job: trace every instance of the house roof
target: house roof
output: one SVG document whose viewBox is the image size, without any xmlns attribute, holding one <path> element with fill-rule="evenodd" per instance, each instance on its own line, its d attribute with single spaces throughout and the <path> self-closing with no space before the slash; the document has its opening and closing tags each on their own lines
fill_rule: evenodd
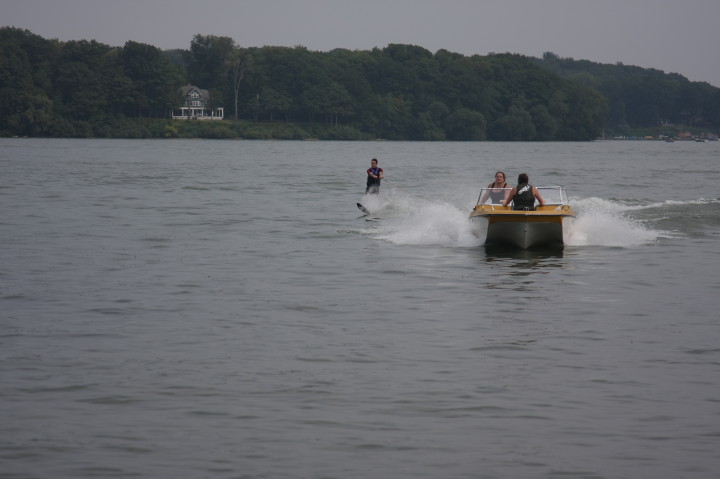
<svg viewBox="0 0 720 479">
<path fill-rule="evenodd" d="M 193 90 L 197 91 L 200 96 L 201 100 L 209 100 L 210 96 L 208 90 L 202 89 L 194 85 L 188 84 L 180 88 L 180 91 L 184 97 L 185 97 L 192 93 Z"/>
</svg>

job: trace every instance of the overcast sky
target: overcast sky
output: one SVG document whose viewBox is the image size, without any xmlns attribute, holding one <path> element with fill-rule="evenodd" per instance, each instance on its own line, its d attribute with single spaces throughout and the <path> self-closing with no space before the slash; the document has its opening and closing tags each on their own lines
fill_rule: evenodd
<svg viewBox="0 0 720 479">
<path fill-rule="evenodd" d="M 302 45 L 312 50 L 326 51 L 336 48 L 367 50 L 392 43 L 415 44 L 434 52 L 443 49 L 467 55 L 509 52 L 538 57 L 549 51 L 561 56 L 603 63 L 622 63 L 682 74 L 692 81 L 704 81 L 720 88 L 720 0 L 300 0 L 0 0 L 0 26 L 13 26 L 27 29 L 45 38 L 56 38 L 62 41 L 92 39 L 114 46 L 122 46 L 128 40 L 151 44 L 162 49 L 188 48 L 194 34 L 229 36 L 243 47 L 272 45 L 281 46 Z"/>
</svg>

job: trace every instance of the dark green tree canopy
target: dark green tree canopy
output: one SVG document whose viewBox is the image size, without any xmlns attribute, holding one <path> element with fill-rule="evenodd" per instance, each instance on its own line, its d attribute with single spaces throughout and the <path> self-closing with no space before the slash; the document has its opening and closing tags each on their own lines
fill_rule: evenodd
<svg viewBox="0 0 720 479">
<path fill-rule="evenodd" d="M 548 52 L 541 60 L 513 54 L 463 56 L 443 49 L 433 53 L 417 45 L 392 44 L 367 51 L 336 49 L 329 52 L 311 51 L 304 47 L 240 47 L 230 37 L 194 35 L 188 50 L 161 51 L 154 46 L 130 41 L 120 48 L 85 40 L 65 42 L 46 40 L 24 29 L 0 27 L 0 135 L 90 136 L 112 135 L 116 123 L 141 118 L 167 118 L 170 111 L 182 105 L 179 87 L 189 83 L 210 91 L 211 107 L 224 106 L 232 118 L 254 123 L 287 123 L 303 129 L 323 124 L 335 138 L 381 138 L 401 140 L 488 140 L 521 141 L 586 140 L 597 138 L 605 128 L 624 125 L 651 126 L 663 122 L 720 125 L 720 90 L 703 83 L 691 83 L 680 75 L 621 65 L 603 65 L 560 58 Z M 172 135 L 178 129 L 169 125 Z"/>
<path fill-rule="evenodd" d="M 703 82 L 691 82 L 686 78 L 676 73 L 667 74 L 658 70 L 625 65 L 621 63 L 613 65 L 560 57 L 554 53 L 546 52 L 541 59 L 530 59 L 533 63 L 559 76 L 596 90 L 604 96 L 608 103 L 606 123 L 611 128 L 655 126 L 668 123 L 711 127 L 716 128 L 720 125 L 720 89 Z"/>
</svg>

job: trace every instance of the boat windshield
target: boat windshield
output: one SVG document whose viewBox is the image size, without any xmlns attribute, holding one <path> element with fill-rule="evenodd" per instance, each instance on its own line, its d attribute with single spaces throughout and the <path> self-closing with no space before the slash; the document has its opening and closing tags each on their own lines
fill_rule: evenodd
<svg viewBox="0 0 720 479">
<path fill-rule="evenodd" d="M 555 186 L 547 186 L 543 187 L 536 187 L 544 200 L 546 205 L 568 205 L 568 199 L 565 187 Z M 479 195 L 477 205 L 487 204 L 501 204 L 511 190 L 510 188 L 482 188 Z"/>
</svg>

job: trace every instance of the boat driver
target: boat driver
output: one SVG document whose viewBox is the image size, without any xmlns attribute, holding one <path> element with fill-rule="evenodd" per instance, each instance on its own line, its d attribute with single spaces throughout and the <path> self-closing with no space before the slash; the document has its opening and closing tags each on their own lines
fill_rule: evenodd
<svg viewBox="0 0 720 479">
<path fill-rule="evenodd" d="M 511 200 L 513 203 L 513 210 L 518 210 L 535 211 L 535 200 L 537 200 L 540 206 L 544 205 L 544 200 L 537 189 L 537 188 L 529 184 L 529 176 L 525 173 L 521 173 L 518 177 L 518 185 L 511 190 L 507 198 L 502 203 L 503 206 L 508 206 Z"/>
</svg>

